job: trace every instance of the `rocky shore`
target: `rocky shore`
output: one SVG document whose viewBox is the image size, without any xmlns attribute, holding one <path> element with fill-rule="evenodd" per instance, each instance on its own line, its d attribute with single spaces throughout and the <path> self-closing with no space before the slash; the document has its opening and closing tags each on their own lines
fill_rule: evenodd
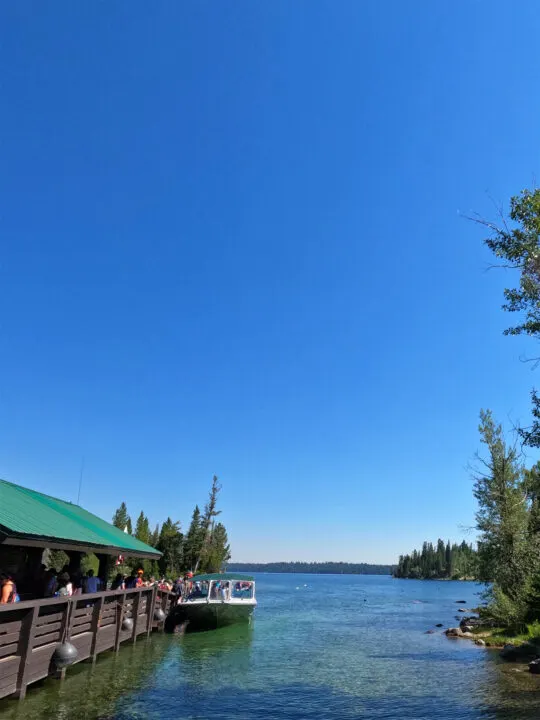
<svg viewBox="0 0 540 720">
<path fill-rule="evenodd" d="M 460 623 L 454 627 L 450 627 L 442 632 L 451 640 L 462 639 L 472 641 L 475 645 L 485 647 L 490 650 L 498 651 L 500 656 L 504 661 L 524 664 L 528 666 L 529 672 L 540 675 L 540 645 L 529 641 L 503 644 L 493 638 L 494 628 L 494 623 L 481 617 L 478 608 L 464 609 L 459 608 L 458 612 L 471 613 L 462 617 L 456 616 Z M 428 634 L 436 633 L 436 630 L 427 630 Z M 444 627 L 439 622 L 435 627 Z M 455 601 L 460 604 L 464 601 Z"/>
</svg>

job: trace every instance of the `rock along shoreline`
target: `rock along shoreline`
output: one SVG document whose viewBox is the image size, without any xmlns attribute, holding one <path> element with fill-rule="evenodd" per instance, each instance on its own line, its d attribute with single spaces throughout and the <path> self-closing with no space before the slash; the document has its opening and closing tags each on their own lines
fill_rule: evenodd
<svg viewBox="0 0 540 720">
<path fill-rule="evenodd" d="M 506 661 L 527 664 L 530 673 L 540 675 L 540 647 L 530 642 L 516 644 L 510 643 L 502 644 L 491 641 L 493 626 L 479 617 L 479 608 L 460 609 L 459 612 L 474 613 L 461 618 L 458 626 L 448 628 L 442 632 L 450 639 L 463 639 L 471 641 L 478 646 L 485 647 L 489 650 L 498 651 L 501 658 Z M 431 634 L 436 631 L 426 631 Z M 464 601 L 455 601 L 459 604 Z M 441 627 L 440 623 L 435 627 Z"/>
</svg>

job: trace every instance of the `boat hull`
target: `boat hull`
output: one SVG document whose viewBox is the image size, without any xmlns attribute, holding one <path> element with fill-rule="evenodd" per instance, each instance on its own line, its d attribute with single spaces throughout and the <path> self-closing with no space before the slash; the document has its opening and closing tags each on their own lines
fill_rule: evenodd
<svg viewBox="0 0 540 720">
<path fill-rule="evenodd" d="M 186 625 L 187 631 L 198 630 L 209 630 L 239 623 L 250 623 L 252 618 L 256 603 L 199 602 L 187 602 L 177 605 L 173 613 L 174 625 Z"/>
</svg>

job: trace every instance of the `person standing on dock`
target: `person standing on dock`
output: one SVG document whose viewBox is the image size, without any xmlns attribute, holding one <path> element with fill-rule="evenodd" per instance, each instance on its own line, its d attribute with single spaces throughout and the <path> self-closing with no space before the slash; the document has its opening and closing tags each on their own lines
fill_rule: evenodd
<svg viewBox="0 0 540 720">
<path fill-rule="evenodd" d="M 100 589 L 101 582 L 99 578 L 94 576 L 94 570 L 90 569 L 87 576 L 85 583 L 84 592 L 89 594 L 92 593 L 97 593 Z"/>
<path fill-rule="evenodd" d="M 15 583 L 12 576 L 7 573 L 0 573 L 0 586 L 1 590 L 0 595 L 0 604 L 6 604 L 20 601 L 17 591 Z"/>
</svg>

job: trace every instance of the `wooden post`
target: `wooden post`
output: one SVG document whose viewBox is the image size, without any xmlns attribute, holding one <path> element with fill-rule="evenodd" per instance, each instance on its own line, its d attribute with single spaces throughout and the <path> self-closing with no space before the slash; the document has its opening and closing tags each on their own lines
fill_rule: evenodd
<svg viewBox="0 0 540 720">
<path fill-rule="evenodd" d="M 21 632 L 19 639 L 18 652 L 21 658 L 17 680 L 17 687 L 16 694 L 21 700 L 25 698 L 28 678 L 28 673 L 32 655 L 32 648 L 36 626 L 36 622 L 39 612 L 39 605 L 35 604 L 27 613 L 22 621 Z"/>
<path fill-rule="evenodd" d="M 60 633 L 60 643 L 69 642 L 70 638 L 72 625 L 75 613 L 74 612 L 76 602 L 70 599 L 66 602 L 64 615 L 62 621 L 62 625 Z M 53 678 L 61 680 L 65 679 L 67 667 L 63 667 L 52 674 Z"/>
<path fill-rule="evenodd" d="M 147 599 L 147 612 L 149 608 L 148 624 L 147 631 L 147 637 L 149 637 L 152 631 L 153 627 L 154 614 L 158 589 L 156 584 L 153 589 L 151 598 L 150 599 L 150 603 Z"/>
<path fill-rule="evenodd" d="M 132 640 L 135 644 L 137 637 L 137 629 L 139 617 L 139 612 L 141 597 L 143 591 L 139 590 L 132 604 L 133 632 Z"/>
<path fill-rule="evenodd" d="M 114 651 L 118 652 L 120 645 L 121 640 L 120 639 L 121 628 L 123 619 L 124 611 L 124 607 L 126 594 L 125 591 L 121 598 L 121 602 L 117 602 L 117 614 L 116 612 L 117 621 L 116 634 L 115 638 Z"/>
<path fill-rule="evenodd" d="M 101 617 L 104 600 L 102 595 L 94 604 L 91 628 L 92 636 L 92 641 L 90 653 L 90 658 L 93 664 L 95 664 L 97 656 L 96 648 L 100 625 L 101 621 Z"/>
</svg>

